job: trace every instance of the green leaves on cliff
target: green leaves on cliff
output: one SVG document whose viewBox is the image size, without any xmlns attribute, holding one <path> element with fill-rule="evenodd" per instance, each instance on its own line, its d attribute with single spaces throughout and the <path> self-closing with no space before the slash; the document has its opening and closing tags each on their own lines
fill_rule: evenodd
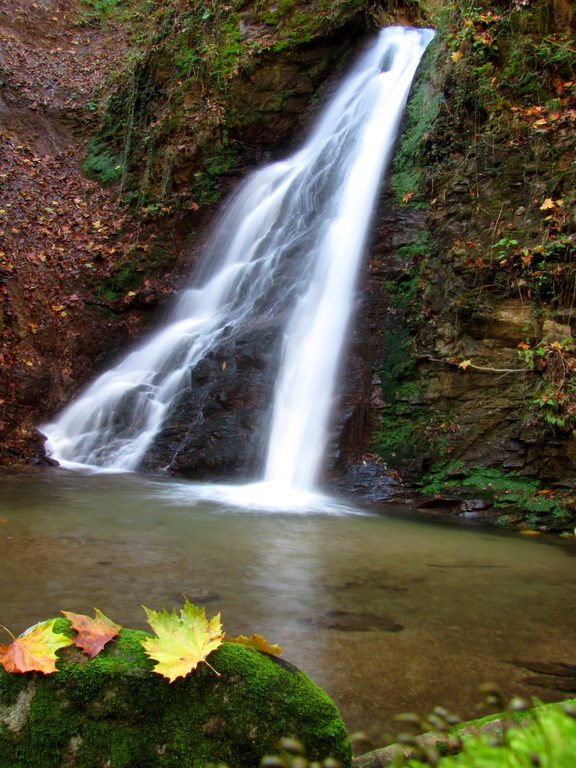
<svg viewBox="0 0 576 768">
<path fill-rule="evenodd" d="M 219 613 L 211 619 L 206 618 L 204 608 L 194 605 L 186 598 L 179 616 L 175 610 L 158 612 L 144 607 L 148 622 L 156 634 L 140 641 L 145 653 L 156 662 L 153 671 L 173 682 L 176 678 L 185 676 L 195 669 L 200 662 L 205 662 L 215 673 L 220 674 L 207 662 L 207 657 L 223 643 L 224 639 Z M 14 641 L 8 645 L 0 645 L 0 663 L 7 672 L 20 673 L 37 671 L 49 674 L 57 671 L 57 650 L 76 644 L 91 660 L 112 640 L 119 634 L 122 627 L 112 621 L 96 608 L 94 617 L 62 611 L 77 636 L 55 632 L 54 627 L 57 618 L 38 623 L 16 638 L 4 627 Z M 244 637 L 230 638 L 229 642 L 242 644 L 264 653 L 277 656 L 283 652 L 279 645 L 271 645 L 260 635 L 252 634 L 251 638 Z"/>
</svg>

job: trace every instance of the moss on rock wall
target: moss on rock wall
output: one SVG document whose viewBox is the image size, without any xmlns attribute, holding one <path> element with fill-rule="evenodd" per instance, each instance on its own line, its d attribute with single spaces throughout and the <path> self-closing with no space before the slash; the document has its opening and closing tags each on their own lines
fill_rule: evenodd
<svg viewBox="0 0 576 768">
<path fill-rule="evenodd" d="M 139 204 L 195 202 L 198 206 L 215 202 L 220 193 L 220 177 L 255 151 L 253 145 L 274 147 L 290 138 L 302 114 L 324 80 L 352 50 L 366 29 L 366 4 L 358 0 L 310 0 L 306 2 L 198 2 L 175 4 L 157 0 L 149 5 L 148 36 L 141 41 L 134 61 L 110 97 L 84 168 L 103 183 L 119 181 L 125 194 Z"/>
</svg>

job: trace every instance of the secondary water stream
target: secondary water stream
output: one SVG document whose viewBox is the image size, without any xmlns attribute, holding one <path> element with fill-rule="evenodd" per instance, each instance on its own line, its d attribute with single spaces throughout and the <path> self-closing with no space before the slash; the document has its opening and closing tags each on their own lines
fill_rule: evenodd
<svg viewBox="0 0 576 768">
<path fill-rule="evenodd" d="M 554 701 L 570 694 L 555 687 L 571 682 L 568 678 L 538 675 L 524 667 L 534 662 L 576 663 L 573 640 L 576 632 L 576 549 L 507 532 L 424 523 L 395 516 L 382 516 L 341 504 L 332 514 L 260 513 L 192 497 L 189 485 L 157 482 L 140 476 L 22 470 L 2 473 L 0 509 L 0 621 L 16 633 L 63 610 L 91 613 L 94 605 L 125 626 L 146 628 L 141 603 L 158 610 L 182 605 L 182 595 L 205 605 L 209 616 L 221 611 L 225 631 L 231 635 L 257 632 L 284 647 L 284 657 L 302 668 L 333 696 L 351 730 L 365 729 L 380 744 L 395 712 L 424 711 L 440 703 L 465 717 L 476 717 L 477 685 L 490 680 L 500 683 L 507 695 L 520 694 Z M 541 677 L 539 685 L 526 680 Z"/>
</svg>

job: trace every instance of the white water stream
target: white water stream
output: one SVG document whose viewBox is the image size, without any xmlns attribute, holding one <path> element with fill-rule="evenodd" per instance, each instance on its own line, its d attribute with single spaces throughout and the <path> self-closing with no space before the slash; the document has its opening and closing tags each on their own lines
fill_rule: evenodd
<svg viewBox="0 0 576 768">
<path fill-rule="evenodd" d="M 229 339 L 253 317 L 270 317 L 279 310 L 288 314 L 274 400 L 263 482 L 230 491 L 247 502 L 266 505 L 280 496 L 285 507 L 291 494 L 306 498 L 313 491 L 323 453 L 338 363 L 354 301 L 355 283 L 382 174 L 388 163 L 415 70 L 434 32 L 428 30 L 394 27 L 383 30 L 341 85 L 305 144 L 293 156 L 256 171 L 241 185 L 226 206 L 203 255 L 202 266 L 192 287 L 182 293 L 168 325 L 98 378 L 53 423 L 43 426 L 50 455 L 67 467 L 90 466 L 116 471 L 137 469 L 160 428 L 180 387 L 192 368 L 224 340 Z M 214 486 L 212 493 L 227 495 L 227 490 Z"/>
</svg>

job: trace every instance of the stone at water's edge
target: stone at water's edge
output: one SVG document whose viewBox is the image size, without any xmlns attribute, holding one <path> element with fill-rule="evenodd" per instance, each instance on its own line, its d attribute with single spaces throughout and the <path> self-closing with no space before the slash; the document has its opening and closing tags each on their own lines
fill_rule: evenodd
<svg viewBox="0 0 576 768">
<path fill-rule="evenodd" d="M 279 659 L 233 643 L 225 643 L 210 655 L 210 664 L 220 673 L 219 677 L 204 663 L 192 673 L 171 683 L 155 673 L 139 642 L 147 633 L 126 629 L 91 661 L 73 646 L 60 651 L 59 672 L 48 675 L 40 673 L 10 674 L 0 668 L 0 768 L 203 768 L 209 764 L 225 764 L 231 768 L 256 768 L 264 755 L 274 753 L 280 737 L 295 736 L 305 745 L 309 759 L 335 758 L 343 768 L 350 764 L 351 756 L 347 732 L 333 701 L 301 671 Z M 68 624 L 64 619 L 54 627 L 65 632 Z"/>
</svg>

